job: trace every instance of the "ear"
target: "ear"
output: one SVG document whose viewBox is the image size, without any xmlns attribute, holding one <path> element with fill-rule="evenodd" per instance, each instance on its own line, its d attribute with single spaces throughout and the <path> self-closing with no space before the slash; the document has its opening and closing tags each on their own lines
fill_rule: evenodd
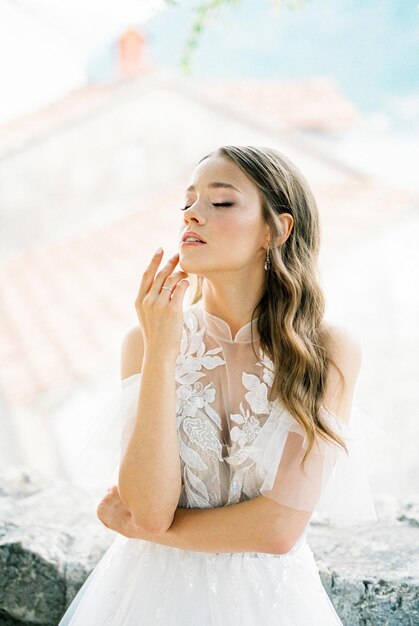
<svg viewBox="0 0 419 626">
<path fill-rule="evenodd" d="M 278 229 L 281 233 L 276 239 L 276 245 L 282 245 L 287 240 L 293 228 L 294 224 L 294 219 L 292 215 L 288 213 L 280 213 L 282 214 L 276 215 L 276 219 L 278 224 Z"/>
</svg>

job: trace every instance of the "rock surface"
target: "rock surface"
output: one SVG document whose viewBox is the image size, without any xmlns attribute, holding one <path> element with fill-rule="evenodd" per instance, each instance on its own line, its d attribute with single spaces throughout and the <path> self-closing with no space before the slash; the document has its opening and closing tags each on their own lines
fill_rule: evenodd
<svg viewBox="0 0 419 626">
<path fill-rule="evenodd" d="M 0 476 L 0 626 L 56 626 L 75 594 L 115 537 L 115 533 L 103 526 L 96 516 L 96 507 L 103 494 L 87 492 L 64 481 L 50 481 L 23 466 L 13 466 Z M 419 535 L 418 494 L 414 495 L 401 504 L 387 495 L 375 500 L 379 521 L 372 525 L 344 528 L 333 528 L 312 520 L 308 534 L 308 541 L 316 557 L 322 582 L 345 626 L 413 626 L 419 623 L 419 560 L 418 555 Z"/>
<path fill-rule="evenodd" d="M 49 481 L 32 471 L 20 466 L 14 466 L 0 476 L 0 626 L 27 626 L 32 625 L 55 626 L 88 575 L 115 537 L 115 533 L 103 526 L 96 516 L 96 508 L 101 496 L 95 497 L 63 481 Z"/>
</svg>

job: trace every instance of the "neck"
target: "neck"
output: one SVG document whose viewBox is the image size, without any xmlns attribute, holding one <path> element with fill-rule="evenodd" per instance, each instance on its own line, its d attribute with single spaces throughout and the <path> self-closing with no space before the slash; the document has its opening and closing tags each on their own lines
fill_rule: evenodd
<svg viewBox="0 0 419 626">
<path fill-rule="evenodd" d="M 229 326 L 233 335 L 247 323 L 251 321 L 253 311 L 260 299 L 259 293 L 254 291 L 252 297 L 252 291 L 243 285 L 226 284 L 214 285 L 214 283 L 204 279 L 202 289 L 202 298 L 204 308 L 210 313 L 224 320 Z"/>
</svg>

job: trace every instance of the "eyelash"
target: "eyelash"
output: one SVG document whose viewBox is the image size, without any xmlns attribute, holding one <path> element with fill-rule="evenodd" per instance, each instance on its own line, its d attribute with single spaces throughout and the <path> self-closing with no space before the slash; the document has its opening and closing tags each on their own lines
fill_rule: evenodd
<svg viewBox="0 0 419 626">
<path fill-rule="evenodd" d="M 220 206 L 224 207 L 231 206 L 235 203 L 231 202 L 228 202 L 226 203 L 212 203 L 214 207 L 215 206 Z M 179 209 L 181 210 L 185 210 L 191 207 L 187 206 L 186 207 Z"/>
</svg>

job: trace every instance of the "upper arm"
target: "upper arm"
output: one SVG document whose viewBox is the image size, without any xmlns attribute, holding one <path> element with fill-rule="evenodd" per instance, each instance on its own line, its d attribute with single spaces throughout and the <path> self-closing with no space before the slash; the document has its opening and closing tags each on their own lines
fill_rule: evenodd
<svg viewBox="0 0 419 626">
<path fill-rule="evenodd" d="M 121 348 L 120 366 L 121 380 L 133 375 L 141 372 L 144 353 L 144 342 L 141 327 L 137 324 L 127 332 L 123 338 Z"/>
<path fill-rule="evenodd" d="M 341 326 L 328 326 L 325 343 L 329 360 L 329 366 L 327 376 L 323 401 L 324 406 L 329 409 L 335 415 L 341 418 L 345 421 L 349 419 L 352 407 L 353 396 L 361 365 L 362 357 L 362 350 L 361 345 L 357 337 L 350 331 Z"/>
</svg>

